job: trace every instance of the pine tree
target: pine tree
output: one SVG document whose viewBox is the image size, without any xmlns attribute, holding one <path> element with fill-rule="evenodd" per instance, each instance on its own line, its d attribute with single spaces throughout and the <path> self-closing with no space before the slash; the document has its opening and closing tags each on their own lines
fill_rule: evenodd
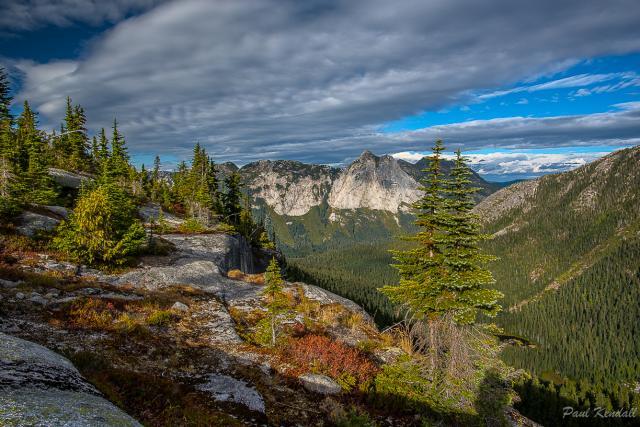
<svg viewBox="0 0 640 427">
<path fill-rule="evenodd" d="M 240 216 L 242 211 L 241 200 L 242 195 L 240 190 L 241 186 L 240 180 L 240 176 L 236 171 L 224 179 L 226 191 L 222 196 L 223 210 L 225 221 L 232 225 L 236 226 L 240 224 Z"/>
<path fill-rule="evenodd" d="M 130 179 L 131 170 L 129 163 L 129 158 L 126 147 L 126 143 L 117 126 L 117 122 L 114 118 L 113 126 L 113 130 L 111 142 L 111 150 L 105 165 L 102 178 L 104 182 L 115 182 L 124 187 Z"/>
<path fill-rule="evenodd" d="M 450 173 L 451 179 L 447 186 L 447 195 L 446 204 L 451 215 L 444 245 L 444 257 L 447 273 L 447 282 L 445 287 L 456 295 L 449 310 L 453 313 L 454 320 L 460 324 L 474 323 L 479 311 L 493 318 L 501 309 L 498 300 L 504 296 L 499 291 L 485 287 L 495 283 L 491 272 L 483 267 L 487 262 L 495 260 L 495 257 L 483 254 L 479 250 L 478 243 L 490 237 L 480 233 L 479 217 L 471 213 L 474 203 L 472 196 L 480 189 L 470 186 L 472 172 L 466 164 L 461 152 L 457 149 L 455 163 Z"/>
<path fill-rule="evenodd" d="M 10 110 L 11 105 L 13 98 L 11 95 L 11 91 L 7 73 L 3 67 L 0 67 L 0 123 L 7 121 L 11 125 L 13 122 L 13 117 Z"/>
<path fill-rule="evenodd" d="M 421 229 L 416 235 L 405 237 L 406 240 L 418 242 L 418 247 L 409 250 L 392 252 L 397 263 L 393 265 L 400 272 L 400 283 L 396 286 L 385 286 L 380 290 L 387 295 L 391 301 L 399 303 L 413 316 L 419 319 L 435 319 L 447 313 L 449 306 L 443 294 L 443 258 L 442 249 L 443 229 L 449 222 L 449 216 L 445 208 L 445 202 L 443 193 L 445 185 L 441 165 L 441 154 L 444 149 L 442 141 L 437 140 L 433 148 L 433 154 L 429 158 L 429 167 L 424 170 L 426 177 L 420 180 L 423 185 L 418 189 L 423 192 L 422 198 L 413 205 L 417 211 L 415 224 Z"/>
<path fill-rule="evenodd" d="M 283 290 L 284 281 L 281 275 L 281 270 L 278 261 L 273 257 L 265 273 L 265 287 L 261 293 L 267 298 L 267 319 L 270 330 L 271 342 L 272 347 L 276 343 L 278 328 L 278 318 L 284 314 L 288 308 L 288 302 Z"/>
<path fill-rule="evenodd" d="M 502 296 L 499 292 L 483 287 L 494 283 L 491 274 L 481 265 L 492 258 L 480 253 L 477 243 L 486 237 L 480 234 L 476 219 L 471 213 L 472 195 L 477 189 L 469 188 L 470 171 L 459 154 L 450 181 L 443 177 L 441 166 L 441 154 L 444 149 L 442 142 L 438 140 L 434 146 L 429 166 L 425 171 L 428 176 L 420 182 L 425 185 L 419 188 L 425 195 L 413 206 L 418 210 L 416 224 L 421 231 L 407 239 L 419 244 L 415 249 L 394 252 L 395 266 L 400 274 L 400 283 L 395 286 L 386 286 L 381 289 L 392 301 L 402 304 L 415 319 L 435 320 L 449 314 L 456 322 L 461 324 L 474 323 L 478 311 L 493 316 L 500 310 L 496 300 Z"/>
<path fill-rule="evenodd" d="M 45 204 L 50 202 L 55 198 L 56 193 L 53 189 L 53 183 L 51 178 L 48 173 L 47 146 L 43 133 L 37 129 L 37 117 L 36 113 L 32 111 L 28 103 L 25 100 L 23 111 L 18 119 L 17 138 L 17 145 L 23 153 L 21 156 L 24 163 L 20 167 L 20 177 L 24 186 L 23 193 L 23 197 L 26 202 Z"/>
<path fill-rule="evenodd" d="M 140 221 L 136 219 L 137 210 L 130 195 L 119 186 L 107 182 L 92 189 L 86 189 L 82 191 L 72 214 L 69 219 L 61 224 L 58 229 L 58 236 L 54 241 L 55 246 L 76 261 L 94 265 L 106 264 L 119 265 L 124 263 L 141 248 L 146 239 L 145 231 Z"/>
<path fill-rule="evenodd" d="M 217 175 L 217 170 L 214 162 L 212 158 L 209 158 L 207 173 L 207 178 L 209 193 L 211 200 L 211 208 L 215 214 L 221 214 L 223 210 L 221 200 L 220 201 L 219 185 Z"/>
<path fill-rule="evenodd" d="M 16 172 L 14 163 L 16 142 L 13 128 L 14 120 L 10 110 L 12 99 L 8 77 L 4 68 L 0 67 L 0 215 L 9 218 L 15 215 L 18 209 L 18 201 L 16 197 Z"/>
</svg>

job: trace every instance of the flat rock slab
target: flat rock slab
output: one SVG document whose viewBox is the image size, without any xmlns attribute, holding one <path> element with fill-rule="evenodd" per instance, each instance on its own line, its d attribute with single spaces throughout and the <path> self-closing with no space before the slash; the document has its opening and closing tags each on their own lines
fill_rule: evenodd
<svg viewBox="0 0 640 427">
<path fill-rule="evenodd" d="M 40 426 L 45 427 L 56 426 L 91 427 L 95 426 L 104 427 L 141 427 L 141 424 L 106 400 L 101 397 L 75 391 L 28 389 L 14 390 L 0 393 L 0 425 L 5 426 Z"/>
<path fill-rule="evenodd" d="M 196 387 L 200 390 L 207 392 L 217 401 L 222 401 L 238 403 L 246 406 L 251 410 L 263 413 L 265 412 L 265 405 L 262 397 L 255 388 L 247 384 L 245 381 L 239 380 L 227 375 L 215 374 L 210 374 L 206 382 Z"/>
<path fill-rule="evenodd" d="M 69 360 L 42 346 L 4 333 L 0 333 L 0 424 L 11 426 L 141 426 L 138 422 L 101 396 L 99 392 L 83 378 Z"/>
</svg>

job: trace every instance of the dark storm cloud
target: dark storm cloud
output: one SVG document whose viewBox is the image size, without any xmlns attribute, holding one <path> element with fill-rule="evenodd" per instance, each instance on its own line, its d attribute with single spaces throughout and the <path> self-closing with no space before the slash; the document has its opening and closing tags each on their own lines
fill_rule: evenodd
<svg viewBox="0 0 640 427">
<path fill-rule="evenodd" d="M 164 4 L 140 16 L 123 21 L 98 39 L 80 61 L 42 64 L 23 61 L 10 64 L 24 73 L 23 91 L 18 98 L 28 98 L 39 109 L 45 122 L 52 124 L 61 119 L 66 94 L 84 106 L 92 123 L 107 126 L 116 114 L 134 151 L 186 156 L 195 141 L 200 141 L 220 160 L 248 161 L 258 158 L 292 158 L 320 162 L 339 162 L 357 155 L 364 147 L 379 152 L 410 151 L 437 135 L 468 147 L 517 145 L 548 146 L 560 143 L 590 144 L 606 139 L 639 137 L 638 126 L 628 121 L 636 109 L 592 116 L 476 122 L 398 134 L 382 134 L 377 131 L 379 124 L 425 110 L 433 110 L 467 98 L 478 89 L 491 90 L 531 77 L 556 72 L 583 58 L 640 51 L 640 9 L 635 1 L 550 1 L 520 2 L 496 0 L 490 2 L 353 0 L 312 2 L 261 0 L 206 1 L 183 0 Z"/>
</svg>

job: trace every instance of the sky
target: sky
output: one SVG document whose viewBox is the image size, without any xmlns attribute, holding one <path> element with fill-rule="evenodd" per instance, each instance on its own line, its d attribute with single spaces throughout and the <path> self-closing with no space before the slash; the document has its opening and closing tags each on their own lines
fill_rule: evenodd
<svg viewBox="0 0 640 427">
<path fill-rule="evenodd" d="M 533 177 L 574 168 L 617 149 L 640 144 L 640 8 L 635 0 L 563 0 L 462 2 L 454 0 L 181 0 L 173 1 L 151 0 L 0 0 L 0 65 L 8 70 L 15 91 L 15 113 L 26 98 L 38 112 L 42 128 L 56 129 L 64 116 L 65 96 L 84 106 L 92 133 L 118 119 L 134 161 L 149 164 L 157 153 L 167 168 L 188 157 L 197 141 L 219 162 L 231 161 L 241 164 L 260 159 L 288 159 L 335 165 L 345 165 L 366 149 L 412 161 L 422 156 L 439 137 L 450 152 L 459 148 L 468 155 L 472 167 L 490 180 L 503 181 Z"/>
</svg>

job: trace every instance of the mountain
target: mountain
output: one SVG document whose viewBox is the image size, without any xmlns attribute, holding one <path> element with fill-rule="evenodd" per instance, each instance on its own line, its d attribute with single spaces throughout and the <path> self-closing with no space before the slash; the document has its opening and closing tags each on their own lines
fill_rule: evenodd
<svg viewBox="0 0 640 427">
<path fill-rule="evenodd" d="M 540 374 L 553 372 L 575 379 L 607 384 L 638 380 L 640 376 L 640 343 L 637 339 L 637 320 L 640 315 L 640 171 L 640 146 L 616 152 L 572 171 L 514 184 L 491 195 L 476 206 L 475 211 L 482 219 L 486 230 L 495 237 L 486 244 L 486 251 L 501 258 L 492 267 L 497 286 L 505 295 L 505 313 L 498 319 L 506 332 L 532 342 L 535 348 L 511 348 L 505 354 L 509 361 Z"/>
<path fill-rule="evenodd" d="M 229 162 L 217 167 L 223 176 L 237 170 L 240 174 L 245 188 L 255 201 L 254 209 L 264 218 L 268 229 L 274 233 L 280 246 L 288 255 L 299 256 L 310 251 L 316 251 L 356 242 L 387 241 L 412 228 L 412 217 L 409 212 L 411 204 L 419 198 L 419 180 L 427 163 L 426 158 L 414 164 L 388 156 L 377 156 L 369 151 L 365 152 L 344 169 L 323 165 L 307 164 L 290 160 L 252 162 L 239 169 Z M 481 188 L 479 200 L 499 188 L 485 181 L 478 175 L 473 174 L 473 183 Z M 443 161 L 445 171 L 451 170 L 452 162 Z"/>
<path fill-rule="evenodd" d="M 571 171 L 515 183 L 497 191 L 482 200 L 475 208 L 485 231 L 494 237 L 483 245 L 487 253 L 499 256 L 498 260 L 488 265 L 496 280 L 495 286 L 506 295 L 503 301 L 504 311 L 495 320 L 504 330 L 505 346 L 501 354 L 507 363 L 533 373 L 534 377 L 517 388 L 524 402 L 516 406 L 523 414 L 544 425 L 557 425 L 564 407 L 585 408 L 635 407 L 640 399 L 640 342 L 637 338 L 640 311 L 640 146 L 615 152 L 592 163 Z M 320 252 L 289 259 L 291 274 L 359 302 L 382 324 L 394 323 L 394 309 L 376 289 L 384 285 L 398 282 L 397 272 L 391 267 L 392 257 L 388 250 L 406 247 L 409 243 L 398 240 L 375 240 L 371 242 L 359 240 Z M 582 425 L 578 419 L 566 425 Z M 614 420 L 619 425 L 627 425 L 624 420 Z"/>
</svg>

